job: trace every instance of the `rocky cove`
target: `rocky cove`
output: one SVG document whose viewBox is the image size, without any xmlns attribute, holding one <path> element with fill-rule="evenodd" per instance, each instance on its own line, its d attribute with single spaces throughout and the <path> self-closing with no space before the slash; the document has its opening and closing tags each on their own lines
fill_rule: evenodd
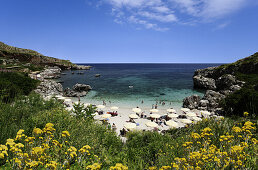
<svg viewBox="0 0 258 170">
<path fill-rule="evenodd" d="M 247 96 L 249 98 L 250 94 L 249 90 L 253 91 L 252 93 L 257 93 L 257 85 L 256 81 L 258 72 L 258 52 L 248 57 L 242 59 L 230 64 L 225 64 L 220 66 L 201 69 L 196 70 L 193 76 L 193 85 L 195 89 L 202 89 L 206 90 L 206 91 L 203 97 L 197 96 L 199 95 L 194 95 L 187 97 L 183 100 L 183 107 L 186 107 L 190 109 L 206 110 L 220 114 L 224 111 L 221 107 L 221 102 L 229 96 L 238 92 L 245 86 L 245 91 L 248 91 Z M 255 94 L 254 95 L 250 105 L 254 110 L 257 106 Z M 227 108 L 233 110 L 230 112 L 236 111 L 236 107 L 235 110 L 232 108 Z M 236 96 L 232 97 L 235 101 Z M 244 109 L 240 107 L 239 109 Z M 240 94 L 243 95 L 243 92 Z M 239 104 L 239 98 L 238 101 Z M 245 101 L 242 102 L 245 103 Z"/>
<path fill-rule="evenodd" d="M 53 67 L 46 67 L 43 71 L 39 72 L 33 72 L 30 74 L 29 75 L 31 78 L 36 79 L 41 81 L 39 85 L 34 91 L 44 97 L 56 96 L 59 95 L 67 97 L 82 97 L 84 96 L 92 89 L 90 85 L 82 84 L 80 84 L 78 83 L 73 86 L 72 89 L 68 88 L 64 89 L 63 88 L 62 84 L 54 80 L 60 78 L 61 72 L 62 74 L 62 69 L 56 66 Z M 82 66 L 79 67 L 80 70 L 85 70 L 83 69 L 84 67 Z M 88 69 L 88 67 L 85 67 L 86 68 Z"/>
</svg>

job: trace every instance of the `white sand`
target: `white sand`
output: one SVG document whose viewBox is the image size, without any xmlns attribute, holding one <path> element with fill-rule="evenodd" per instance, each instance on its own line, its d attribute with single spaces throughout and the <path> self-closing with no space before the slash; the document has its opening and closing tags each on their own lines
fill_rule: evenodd
<svg viewBox="0 0 258 170">
<path fill-rule="evenodd" d="M 106 107 L 103 109 L 99 109 L 97 110 L 101 110 L 105 113 L 108 112 L 112 112 L 111 107 L 116 106 L 120 108 L 116 111 L 118 112 L 118 116 L 116 116 L 108 118 L 108 122 L 112 125 L 114 123 L 116 127 L 116 132 L 119 136 L 120 130 L 124 128 L 124 124 L 128 121 L 130 120 L 129 115 L 133 113 L 132 108 L 138 107 L 136 106 L 132 106 L 124 104 L 125 105 L 117 105 L 114 103 L 106 103 Z M 147 127 L 146 124 L 149 120 L 145 118 L 137 118 L 139 119 L 134 119 L 137 125 L 135 129 L 132 130 L 152 130 L 155 128 Z M 157 109 L 160 111 L 155 114 L 158 114 L 162 116 L 168 113 L 166 110 L 173 107 L 174 106 L 172 106 L 168 104 L 163 106 L 159 104 Z M 147 116 L 148 117 L 150 116 L 150 112 L 151 106 L 150 107 L 140 103 L 138 106 Z M 158 126 L 159 132 L 170 129 L 170 127 L 162 123 L 162 125 Z M 182 119 L 177 118 L 173 118 L 173 120 L 177 122 L 179 124 L 178 128 L 183 127 L 186 125 L 180 121 Z M 172 108 L 176 110 L 176 113 L 180 115 L 182 114 L 186 115 L 179 109 L 181 108 Z M 100 114 L 93 117 L 96 120 L 103 120 L 103 119 Z M 196 113 L 198 117 L 201 117 L 200 111 L 196 110 L 192 110 L 190 111 Z M 100 101 L 95 103 L 91 103 L 91 104 L 96 105 L 104 104 Z M 69 102 L 67 102 L 71 105 L 73 103 Z M 76 98 L 71 100 L 76 101 Z M 191 119 L 191 116 L 186 118 Z M 86 103 L 85 101 L 82 103 Z M 71 107 L 68 108 L 71 109 Z"/>
</svg>

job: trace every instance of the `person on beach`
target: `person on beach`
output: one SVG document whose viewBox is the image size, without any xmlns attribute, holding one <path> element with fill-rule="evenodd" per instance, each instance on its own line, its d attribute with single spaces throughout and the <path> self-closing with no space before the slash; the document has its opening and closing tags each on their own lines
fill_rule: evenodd
<svg viewBox="0 0 258 170">
<path fill-rule="evenodd" d="M 78 94 L 78 100 L 80 103 L 80 96 Z"/>
<path fill-rule="evenodd" d="M 158 107 L 156 103 L 155 108 L 156 110 Z"/>
<path fill-rule="evenodd" d="M 144 102 L 142 99 L 141 103 L 143 104 Z"/>
<path fill-rule="evenodd" d="M 111 130 L 111 125 L 112 124 L 108 123 L 108 129 Z"/>
<path fill-rule="evenodd" d="M 115 131 L 116 131 L 116 126 L 113 122 L 112 126 L 112 130 Z"/>
<path fill-rule="evenodd" d="M 152 110 L 154 108 L 154 104 L 152 104 Z"/>
</svg>

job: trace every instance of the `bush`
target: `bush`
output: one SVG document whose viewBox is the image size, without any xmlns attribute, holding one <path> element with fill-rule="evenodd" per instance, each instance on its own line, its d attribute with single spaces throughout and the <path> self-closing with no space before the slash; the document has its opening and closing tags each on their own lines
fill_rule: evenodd
<svg viewBox="0 0 258 170">
<path fill-rule="evenodd" d="M 19 95 L 28 95 L 32 90 L 36 88 L 40 81 L 32 79 L 27 75 L 23 73 L 13 72 L 4 73 L 6 72 L 0 72 L 0 96 L 2 99 L 2 101 L 6 102 L 13 101 L 13 99 Z"/>
<path fill-rule="evenodd" d="M 22 128 L 27 131 L 31 131 L 36 125 L 33 121 L 33 117 L 39 113 L 41 113 L 47 110 L 56 109 L 62 107 L 61 105 L 53 100 L 49 101 L 44 101 L 39 95 L 35 94 L 32 94 L 27 97 L 23 96 L 22 96 L 16 99 L 15 102 L 11 103 L 7 103 L 0 102 L 0 132 L 1 130 L 0 137 L 0 143 L 3 143 L 7 138 L 14 137 L 17 131 L 21 128 Z"/>
</svg>

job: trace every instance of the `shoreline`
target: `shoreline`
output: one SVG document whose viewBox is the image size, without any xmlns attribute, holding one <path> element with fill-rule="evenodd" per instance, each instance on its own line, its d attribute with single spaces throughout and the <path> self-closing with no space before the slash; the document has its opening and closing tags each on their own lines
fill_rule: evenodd
<svg viewBox="0 0 258 170">
<path fill-rule="evenodd" d="M 202 111 L 196 109 L 183 112 L 181 109 L 183 104 L 183 100 L 179 106 L 171 105 L 167 103 L 164 105 L 154 102 L 154 100 L 152 104 L 148 103 L 141 103 L 141 101 L 137 102 L 133 101 L 132 103 L 124 101 L 122 102 L 117 102 L 111 101 L 111 104 L 108 100 L 104 103 L 100 100 L 91 100 L 86 97 L 80 97 L 81 104 L 87 105 L 91 104 L 95 106 L 105 104 L 105 108 L 101 109 L 97 109 L 104 112 L 104 114 L 111 111 L 111 107 L 120 107 L 116 110 L 119 115 L 106 119 L 111 126 L 114 123 L 116 127 L 115 132 L 120 136 L 120 131 L 124 128 L 126 123 L 130 120 L 129 115 L 134 113 L 131 109 L 138 107 L 142 110 L 139 114 L 140 115 L 141 113 L 145 114 L 147 118 L 151 117 L 150 110 L 154 108 L 155 104 L 157 104 L 157 109 L 159 110 L 156 114 L 164 118 L 169 114 L 166 110 L 172 108 L 176 110 L 174 113 L 178 115 L 181 118 L 175 118 L 171 119 L 177 124 L 174 128 L 181 128 L 185 127 L 190 124 L 196 123 L 198 121 L 202 120 L 203 117 L 208 117 L 212 116 L 219 117 L 213 113 L 208 113 L 208 115 L 204 115 L 201 113 Z M 78 97 L 64 97 L 63 91 L 64 92 L 62 84 L 56 82 L 56 79 L 59 78 L 62 73 L 61 69 L 57 67 L 50 67 L 35 75 L 30 77 L 36 78 L 41 81 L 39 88 L 35 91 L 43 96 L 46 101 L 54 97 L 63 102 L 66 107 L 66 110 L 70 111 L 72 116 L 73 104 L 78 102 Z M 172 128 L 166 124 L 167 120 L 161 119 L 154 119 L 158 124 L 156 128 L 146 126 L 146 123 L 150 122 L 150 120 L 143 118 L 134 119 L 137 126 L 133 130 L 148 130 L 152 131 L 155 130 L 161 133 Z M 106 120 L 101 117 L 103 116 L 98 114 L 93 117 L 97 122 Z M 195 117 L 187 116 L 188 113 L 194 113 Z M 190 121 L 187 123 L 183 123 L 183 120 L 187 120 L 186 119 Z M 127 140 L 126 139 L 122 137 L 123 140 Z M 127 129 L 128 132 L 131 129 Z"/>
</svg>

